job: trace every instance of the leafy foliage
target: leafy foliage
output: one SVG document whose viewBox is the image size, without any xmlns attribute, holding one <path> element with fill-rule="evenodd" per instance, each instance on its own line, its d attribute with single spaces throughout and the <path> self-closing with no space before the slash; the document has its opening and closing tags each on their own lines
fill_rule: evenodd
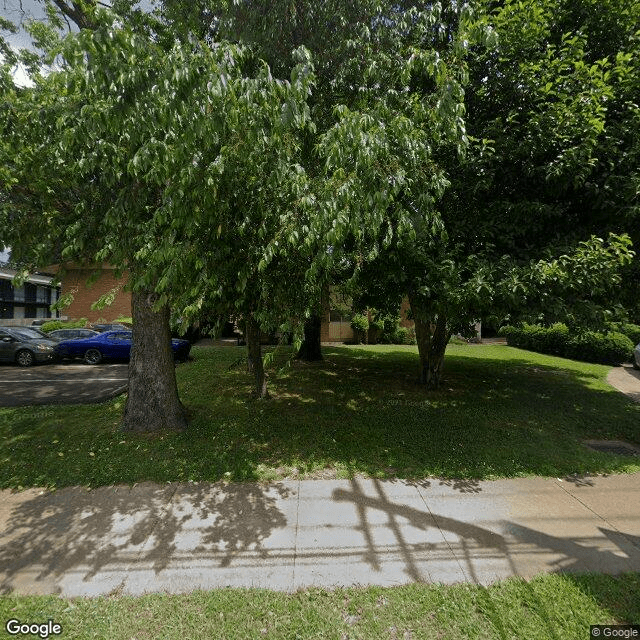
<svg viewBox="0 0 640 640">
<path fill-rule="evenodd" d="M 473 41 L 467 58 L 468 72 L 464 108 L 467 144 L 465 156 L 451 145 L 438 144 L 431 159 L 439 166 L 446 190 L 431 207 L 433 227 L 416 228 L 416 236 L 393 236 L 383 252 L 371 259 L 365 254 L 357 274 L 363 305 L 398 306 L 401 294 L 408 294 L 415 322 L 420 324 L 422 368 L 440 362 L 448 336 L 458 332 L 468 336 L 473 321 L 487 317 L 503 319 L 601 325 L 612 317 L 625 315 L 616 304 L 622 301 L 622 288 L 635 267 L 629 239 L 637 237 L 637 174 L 635 102 L 629 99 L 629 85 L 635 86 L 638 10 L 614 1 L 599 5 L 589 2 L 579 5 L 563 0 L 482 3 L 485 10 L 476 27 L 496 36 Z M 605 206 L 603 184 L 620 161 L 625 168 L 625 184 Z M 438 318 L 441 322 L 437 349 L 433 348 Z M 602 165 L 604 157 L 609 166 L 606 177 Z M 622 99 L 628 106 L 622 110 L 617 106 Z M 635 167 L 626 164 L 634 157 Z"/>
<path fill-rule="evenodd" d="M 87 318 L 80 318 L 80 319 L 73 321 L 51 320 L 53 321 L 45 322 L 40 328 L 40 330 L 46 333 L 56 330 L 60 329 L 83 328 L 87 325 Z"/>
<path fill-rule="evenodd" d="M 630 323 L 624 323 L 621 322 L 617 323 L 611 323 L 608 327 L 612 330 L 620 333 L 628 337 L 631 341 L 633 345 L 640 344 L 640 326 Z"/>
<path fill-rule="evenodd" d="M 634 345 L 626 335 L 618 332 L 601 333 L 587 330 L 577 331 L 570 331 L 568 327 L 560 322 L 549 327 L 525 324 L 520 327 L 507 326 L 500 328 L 500 334 L 507 337 L 508 344 L 525 349 L 590 362 L 609 364 L 618 364 L 631 360 Z"/>
</svg>

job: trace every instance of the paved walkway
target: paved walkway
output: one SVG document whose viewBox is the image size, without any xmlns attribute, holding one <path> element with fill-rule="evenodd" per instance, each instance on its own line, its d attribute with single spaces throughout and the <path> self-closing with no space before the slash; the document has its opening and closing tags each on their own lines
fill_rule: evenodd
<svg viewBox="0 0 640 640">
<path fill-rule="evenodd" d="M 618 390 L 627 395 L 636 402 L 640 402 L 640 371 L 634 369 L 630 363 L 622 366 L 611 369 L 607 377 L 607 382 Z"/>
<path fill-rule="evenodd" d="M 271 484 L 176 484 L 102 488 L 92 491 L 73 487 L 52 493 L 33 490 L 18 493 L 0 492 L 0 591 L 30 594 L 57 593 L 68 596 L 92 596 L 111 593 L 179 592 L 220 587 L 263 587 L 289 591 L 313 585 L 328 587 L 343 585 L 396 585 L 410 582 L 487 583 L 513 575 L 529 577 L 542 572 L 607 572 L 640 571 L 640 474 L 604 477 L 532 478 L 487 482 L 426 480 L 421 482 L 364 480 L 283 481 Z"/>
</svg>

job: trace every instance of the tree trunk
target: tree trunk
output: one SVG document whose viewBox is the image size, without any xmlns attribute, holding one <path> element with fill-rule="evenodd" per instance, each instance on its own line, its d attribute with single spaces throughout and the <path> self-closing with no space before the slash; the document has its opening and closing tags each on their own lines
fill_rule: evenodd
<svg viewBox="0 0 640 640">
<path fill-rule="evenodd" d="M 132 291 L 133 341 L 130 357 L 129 372 L 129 390 L 125 406 L 123 430 L 134 432 L 180 431 L 186 429 L 187 423 L 183 407 L 178 396 L 174 359 L 170 341 L 169 314 L 168 306 L 163 306 L 158 312 L 152 309 L 157 298 L 155 292 L 144 291 Z"/>
<path fill-rule="evenodd" d="M 420 361 L 420 382 L 428 389 L 437 389 L 441 381 L 444 362 L 444 354 L 451 335 L 447 328 L 446 317 L 441 314 L 437 316 L 435 327 L 432 332 L 433 325 L 414 300 L 410 298 L 410 302 L 415 325 L 416 339 Z"/>
<path fill-rule="evenodd" d="M 304 330 L 304 339 L 298 352 L 296 358 L 309 362 L 314 361 L 319 361 L 323 360 L 321 349 L 321 317 L 317 314 L 313 314 L 305 321 Z"/>
<path fill-rule="evenodd" d="M 441 314 L 438 316 L 434 332 L 431 339 L 430 351 L 428 365 L 426 372 L 426 379 L 422 382 L 430 389 L 436 389 L 440 386 L 444 364 L 445 351 L 451 335 L 447 328 L 446 317 Z"/>
<path fill-rule="evenodd" d="M 269 395 L 267 389 L 267 381 L 264 369 L 261 351 L 261 331 L 259 325 L 251 315 L 246 320 L 246 335 L 248 354 L 249 366 L 254 376 L 254 388 L 253 395 L 257 398 L 264 399 L 268 399 Z"/>
</svg>

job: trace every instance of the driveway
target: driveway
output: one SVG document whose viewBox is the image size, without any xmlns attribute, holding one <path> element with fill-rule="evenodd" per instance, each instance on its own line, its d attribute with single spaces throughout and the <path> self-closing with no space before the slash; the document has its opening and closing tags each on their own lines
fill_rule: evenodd
<svg viewBox="0 0 640 640">
<path fill-rule="evenodd" d="M 608 383 L 635 401 L 640 403 L 640 371 L 634 370 L 631 364 L 626 364 L 622 366 L 613 368 L 609 373 L 607 379 Z"/>
<path fill-rule="evenodd" d="M 84 404 L 104 401 L 126 391 L 127 381 L 128 363 L 106 364 L 90 366 L 85 364 L 70 363 L 38 365 L 25 369 L 14 365 L 0 365 L 0 407 L 52 404 Z"/>
</svg>

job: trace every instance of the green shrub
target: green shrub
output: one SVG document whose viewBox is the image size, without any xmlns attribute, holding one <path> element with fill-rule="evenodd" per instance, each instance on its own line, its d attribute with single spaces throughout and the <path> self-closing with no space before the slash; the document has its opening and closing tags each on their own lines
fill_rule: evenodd
<svg viewBox="0 0 640 640">
<path fill-rule="evenodd" d="M 368 344 L 376 344 L 379 342 L 384 331 L 385 322 L 384 317 L 377 315 L 369 322 L 368 337 Z"/>
<path fill-rule="evenodd" d="M 618 332 L 628 337 L 634 345 L 640 344 L 640 326 L 635 324 L 629 323 L 610 323 L 610 327 L 613 331 Z"/>
<path fill-rule="evenodd" d="M 415 339 L 415 333 L 413 329 L 407 329 L 400 326 L 400 316 L 389 314 L 388 315 L 376 317 L 375 326 L 381 326 L 381 330 L 378 335 L 378 342 L 384 344 L 416 344 Z"/>
<path fill-rule="evenodd" d="M 364 339 L 367 334 L 369 327 L 369 321 L 367 315 L 359 313 L 361 314 L 354 314 L 350 323 L 351 328 L 354 332 L 355 339 L 358 344 L 364 341 Z"/>
<path fill-rule="evenodd" d="M 591 331 L 581 331 L 577 333 L 571 333 L 566 325 L 558 323 L 548 327 L 525 324 L 521 327 L 505 326 L 500 329 L 499 334 L 505 336 L 509 345 L 533 351 L 555 355 L 590 362 L 608 364 L 618 364 L 631 359 L 633 351 L 633 343 L 628 337 L 618 332 L 610 332 L 605 334 Z"/>
<path fill-rule="evenodd" d="M 84 328 L 87 323 L 87 318 L 81 318 L 81 319 L 74 321 L 52 320 L 43 324 L 40 328 L 40 330 L 46 333 L 59 329 L 68 328 Z"/>
<path fill-rule="evenodd" d="M 631 360 L 633 353 L 633 344 L 629 338 L 622 333 L 610 332 L 605 334 L 589 331 L 585 331 L 570 338 L 567 345 L 566 356 L 574 359 L 606 364 L 618 364 L 622 362 Z"/>
<path fill-rule="evenodd" d="M 391 334 L 391 344 L 408 344 L 408 329 L 404 327 L 398 325 Z"/>
</svg>

